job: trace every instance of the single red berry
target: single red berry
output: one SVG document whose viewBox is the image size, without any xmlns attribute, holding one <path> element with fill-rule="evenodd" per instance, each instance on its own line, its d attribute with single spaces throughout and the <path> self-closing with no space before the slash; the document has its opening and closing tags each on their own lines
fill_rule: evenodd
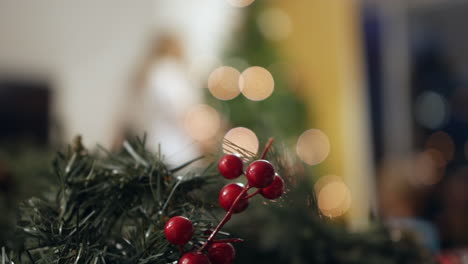
<svg viewBox="0 0 468 264">
<path fill-rule="evenodd" d="M 220 173 L 224 178 L 229 179 L 234 179 L 242 175 L 243 171 L 243 162 L 241 158 L 239 156 L 231 154 L 227 154 L 222 157 L 218 163 L 218 168 Z"/>
<path fill-rule="evenodd" d="M 266 160 L 256 160 L 249 165 L 247 169 L 246 174 L 247 179 L 250 186 L 258 188 L 263 188 L 269 186 L 273 181 L 275 173 L 274 169 L 270 162 Z"/>
<path fill-rule="evenodd" d="M 261 190 L 261 195 L 266 198 L 272 200 L 281 197 L 284 192 L 284 182 L 282 178 L 277 174 L 275 174 L 273 182 L 268 186 L 262 189 Z"/>
<path fill-rule="evenodd" d="M 210 248 L 208 252 L 208 255 L 210 260 L 212 264 L 232 264 L 235 258 L 235 249 L 231 243 L 214 243 Z"/>
<path fill-rule="evenodd" d="M 185 217 L 179 216 L 175 216 L 168 220 L 165 226 L 164 231 L 166 237 L 169 242 L 176 245 L 183 245 L 187 243 L 192 237 L 194 233 L 194 228 L 191 221 Z"/>
<path fill-rule="evenodd" d="M 229 210 L 234 202 L 243 190 L 243 185 L 239 183 L 232 183 L 223 187 L 220 192 L 219 197 L 219 201 L 220 205 L 224 210 L 229 211 Z M 247 199 L 241 199 L 237 204 L 233 211 L 235 213 L 239 213 L 243 211 L 247 208 L 249 203 Z M 244 197 L 248 196 L 246 192 L 243 196 Z"/>
<path fill-rule="evenodd" d="M 179 261 L 178 264 L 211 264 L 211 263 L 208 257 L 204 254 L 200 252 L 195 252 L 197 251 L 193 252 L 190 252 L 183 255 Z"/>
</svg>

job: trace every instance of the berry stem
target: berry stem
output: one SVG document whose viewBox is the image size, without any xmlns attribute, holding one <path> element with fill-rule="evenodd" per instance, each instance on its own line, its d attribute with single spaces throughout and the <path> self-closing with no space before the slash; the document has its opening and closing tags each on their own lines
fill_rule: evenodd
<svg viewBox="0 0 468 264">
<path fill-rule="evenodd" d="M 260 159 L 264 159 L 266 156 L 274 141 L 274 139 L 273 138 L 269 138 L 269 139 L 260 157 Z"/>
<path fill-rule="evenodd" d="M 241 200 L 241 197 L 243 197 L 251 187 L 247 184 L 239 195 L 233 203 L 230 208 L 221 221 L 218 225 L 213 231 L 210 235 L 207 240 L 198 251 L 200 252 L 204 250 L 209 244 L 211 244 L 214 239 L 216 235 L 225 224 L 229 221 L 231 217 L 234 212 L 234 209 Z"/>
<path fill-rule="evenodd" d="M 261 192 L 261 189 L 257 189 L 255 192 L 249 195 L 242 199 L 247 200 L 253 197 Z"/>
<path fill-rule="evenodd" d="M 211 241 L 214 243 L 233 243 L 244 242 L 244 240 L 239 238 L 234 238 L 236 239 L 221 239 Z"/>
<path fill-rule="evenodd" d="M 210 235 L 206 241 L 198 250 L 198 252 L 201 252 L 206 249 L 209 245 L 215 241 L 214 239 L 217 234 L 220 230 L 231 218 L 234 212 L 234 209 L 242 199 L 242 198 L 251 188 L 248 183 L 243 189 L 241 193 L 240 193 L 232 204 L 230 208 L 216 228 L 212 231 Z M 274 140 L 273 138 L 269 138 L 269 139 L 260 157 L 260 159 L 264 159 L 266 156 L 272 145 Z M 261 189 L 259 189 L 251 195 L 250 195 L 246 197 L 250 198 L 259 193 Z M 240 242 L 243 240 L 239 241 L 234 239 L 236 241 L 231 241 L 234 242 Z M 228 240 L 230 239 L 225 239 Z"/>
</svg>

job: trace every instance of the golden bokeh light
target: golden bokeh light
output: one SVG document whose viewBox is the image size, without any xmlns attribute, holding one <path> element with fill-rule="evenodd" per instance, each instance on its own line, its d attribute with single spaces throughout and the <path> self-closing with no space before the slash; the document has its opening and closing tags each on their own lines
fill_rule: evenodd
<svg viewBox="0 0 468 264">
<path fill-rule="evenodd" d="M 185 117 L 184 123 L 184 127 L 187 133 L 194 139 L 199 141 L 203 141 L 212 138 L 216 135 L 220 128 L 221 124 L 221 120 L 220 116 L 216 110 L 210 106 L 204 104 L 196 105 L 189 109 Z"/>
<path fill-rule="evenodd" d="M 231 5 L 235 7 L 241 7 L 239 8 L 246 7 L 252 4 L 255 0 L 227 0 L 227 2 Z"/>
<path fill-rule="evenodd" d="M 317 194 L 318 204 L 319 209 L 325 216 L 332 217 L 338 217 L 342 215 L 348 211 L 351 205 L 351 193 L 348 187 L 339 177 L 333 175 L 329 175 L 323 177 L 316 183 L 314 187 Z"/>
<path fill-rule="evenodd" d="M 426 148 L 438 150 L 442 154 L 446 161 L 448 161 L 452 160 L 454 156 L 455 146 L 455 145 L 451 137 L 445 132 L 439 131 L 434 133 L 427 139 L 426 144 Z"/>
<path fill-rule="evenodd" d="M 315 182 L 314 186 L 314 190 L 316 194 L 318 194 L 322 188 L 326 185 L 331 182 L 342 182 L 342 179 L 339 177 L 335 175 L 325 175 L 327 176 L 322 176 Z"/>
<path fill-rule="evenodd" d="M 292 24 L 291 20 L 289 16 L 286 12 L 281 9 L 277 8 L 268 8 L 260 13 L 257 20 L 257 24 L 261 33 L 267 38 L 271 40 L 276 41 L 281 40 L 287 38 L 290 34 L 292 30 Z"/>
<path fill-rule="evenodd" d="M 220 100 L 230 100 L 236 98 L 240 93 L 239 83 L 240 77 L 240 72 L 236 69 L 232 67 L 227 66 L 223 66 L 214 70 L 210 75 L 208 79 L 208 88 L 211 94 L 215 97 Z"/>
<path fill-rule="evenodd" d="M 326 159 L 330 152 L 330 143 L 327 135 L 320 130 L 316 129 L 311 129 L 304 132 L 299 138 L 296 145 L 296 152 L 300 159 L 306 163 L 310 165 L 316 165 L 322 162 Z"/>
<path fill-rule="evenodd" d="M 248 153 L 245 153 L 237 148 L 235 146 L 237 146 L 250 152 L 250 155 L 256 155 L 258 151 L 259 147 L 259 141 L 255 133 L 249 129 L 244 127 L 237 127 L 230 130 L 226 133 L 224 137 L 225 141 L 231 142 L 232 144 L 223 143 L 223 151 L 226 153 L 236 153 L 242 156 L 248 155 Z"/>
<path fill-rule="evenodd" d="M 239 79 L 240 90 L 244 96 L 250 100 L 255 101 L 261 101 L 267 98 L 273 93 L 274 89 L 274 81 L 273 77 L 270 72 L 266 69 L 258 66 L 248 67 L 245 71 L 243 71 Z"/>
</svg>

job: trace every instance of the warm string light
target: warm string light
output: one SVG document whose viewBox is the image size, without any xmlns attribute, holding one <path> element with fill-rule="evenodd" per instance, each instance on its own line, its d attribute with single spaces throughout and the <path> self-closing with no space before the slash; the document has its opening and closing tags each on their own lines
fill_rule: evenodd
<svg viewBox="0 0 468 264">
<path fill-rule="evenodd" d="M 223 143 L 223 150 L 226 154 L 231 153 L 244 154 L 239 152 L 237 148 L 233 146 L 235 145 L 250 152 L 254 155 L 256 155 L 258 151 L 259 147 L 259 141 L 255 133 L 249 129 L 244 127 L 237 127 L 230 130 L 225 134 L 224 138 L 224 142 L 231 142 L 232 144 Z"/>
<path fill-rule="evenodd" d="M 442 131 L 439 131 L 434 133 L 427 139 L 426 144 L 426 148 L 429 149 L 434 149 L 438 151 L 442 154 L 446 161 L 450 161 L 454 158 L 455 145 L 451 137 L 447 133 Z"/>
<path fill-rule="evenodd" d="M 429 148 L 424 151 L 431 157 L 431 158 L 434 164 L 438 169 L 443 168 L 445 168 L 448 162 L 445 158 L 443 154 L 438 150 L 433 148 Z"/>
<path fill-rule="evenodd" d="M 344 214 L 348 211 L 351 205 L 351 193 L 347 185 L 343 181 L 340 177 L 333 175 L 328 175 L 322 177 L 318 180 L 314 186 L 315 191 L 317 195 L 318 205 L 321 212 L 326 216 L 331 217 L 329 218 L 342 216 Z"/>
<path fill-rule="evenodd" d="M 243 71 L 242 74 L 235 68 L 228 66 L 223 66 L 214 70 L 210 75 L 208 79 L 208 88 L 211 94 L 216 98 L 220 100 L 231 100 L 237 97 L 241 93 L 248 99 L 252 101 L 261 101 L 267 99 L 274 92 L 274 80 L 272 74 L 265 68 L 257 66 L 250 67 Z"/>
<path fill-rule="evenodd" d="M 416 186 L 427 185 L 431 185 L 435 184 L 440 181 L 443 174 L 442 171 L 438 170 L 437 162 L 433 157 L 434 152 L 424 151 L 414 155 L 411 161 L 411 167 L 409 173 L 409 177 L 410 183 Z"/>
<path fill-rule="evenodd" d="M 273 93 L 274 89 L 274 81 L 273 77 L 269 71 L 262 67 L 258 66 L 250 67 L 243 71 L 239 79 L 240 90 L 243 95 L 250 100 L 255 101 L 261 101 L 266 99 Z"/>
<path fill-rule="evenodd" d="M 255 0 L 227 0 L 227 2 L 231 5 L 235 7 L 237 7 L 241 8 L 246 7 L 252 4 Z"/>
<path fill-rule="evenodd" d="M 300 159 L 306 163 L 310 165 L 315 165 L 319 164 L 325 160 L 329 154 L 330 150 L 330 143 L 328 138 L 326 134 L 320 130 L 316 129 L 311 129 L 304 132 L 299 138 L 296 145 L 296 152 Z"/>
<path fill-rule="evenodd" d="M 239 83 L 240 73 L 236 68 L 226 66 L 222 66 L 214 70 L 210 75 L 208 79 L 208 88 L 211 94 L 216 98 L 220 100 L 230 100 L 236 98 L 240 94 Z"/>
<path fill-rule="evenodd" d="M 213 108 L 205 104 L 200 104 L 194 106 L 188 110 L 184 120 L 184 127 L 189 136 L 196 140 L 201 141 L 207 140 L 214 137 L 218 132 L 220 128 L 221 124 L 221 119 L 217 111 Z"/>
</svg>

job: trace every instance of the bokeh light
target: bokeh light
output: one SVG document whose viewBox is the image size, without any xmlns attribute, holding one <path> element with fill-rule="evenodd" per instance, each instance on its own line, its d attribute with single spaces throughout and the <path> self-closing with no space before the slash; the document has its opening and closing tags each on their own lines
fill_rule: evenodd
<svg viewBox="0 0 468 264">
<path fill-rule="evenodd" d="M 306 163 L 310 165 L 316 165 L 322 162 L 326 159 L 329 154 L 330 150 L 330 143 L 328 137 L 325 133 L 320 130 L 316 129 L 311 129 L 304 132 L 299 138 L 296 145 L 296 152 L 300 159 Z"/>
<path fill-rule="evenodd" d="M 430 129 L 435 129 L 441 127 L 447 121 L 448 115 L 448 105 L 446 101 L 440 94 L 430 91 L 426 91 L 419 96 L 416 101 L 415 110 L 416 120 L 423 126 Z"/>
<path fill-rule="evenodd" d="M 424 151 L 414 155 L 413 160 L 411 164 L 413 165 L 409 175 L 410 181 L 413 185 L 431 185 L 435 184 L 440 181 L 441 177 L 442 177 L 443 173 L 437 169 L 437 162 L 438 161 L 434 160 L 433 152 Z"/>
<path fill-rule="evenodd" d="M 455 144 L 454 143 L 451 137 L 445 132 L 439 131 L 434 133 L 427 139 L 426 144 L 426 148 L 430 149 L 434 149 L 439 151 L 442 154 L 446 161 L 449 161 L 453 159 L 454 155 Z"/>
<path fill-rule="evenodd" d="M 432 160 L 433 160 L 434 164 L 437 168 L 442 168 L 446 167 L 448 161 L 446 160 L 444 156 L 439 150 L 431 148 L 425 150 L 426 153 L 431 156 Z"/>
<path fill-rule="evenodd" d="M 246 7 L 252 4 L 255 0 L 227 0 L 228 3 L 235 7 L 241 7 L 239 8 Z"/>
<path fill-rule="evenodd" d="M 257 24 L 261 33 L 268 39 L 276 41 L 287 38 L 290 34 L 292 30 L 292 24 L 291 20 L 289 16 L 286 12 L 281 9 L 277 8 L 270 8 L 263 11 L 259 16 L 257 20 Z"/>
<path fill-rule="evenodd" d="M 272 94 L 274 90 L 274 81 L 273 77 L 269 71 L 262 67 L 256 66 L 247 68 L 245 71 L 243 71 L 239 79 L 240 90 L 245 97 L 253 101 L 259 101 L 264 100 Z"/>
<path fill-rule="evenodd" d="M 221 120 L 220 116 L 216 110 L 210 106 L 203 104 L 199 104 L 201 105 L 196 105 L 189 109 L 185 117 L 184 124 L 185 130 L 193 139 L 201 141 L 209 139 L 215 136 L 219 130 L 221 125 Z"/>
<path fill-rule="evenodd" d="M 240 94 L 239 81 L 240 77 L 240 73 L 236 68 L 226 66 L 222 66 L 214 70 L 210 75 L 208 81 L 208 88 L 211 94 L 215 97 L 220 100 L 230 100 L 236 98 Z"/>
<path fill-rule="evenodd" d="M 341 178 L 333 175 L 329 175 L 323 177 L 316 183 L 314 187 L 317 194 L 318 204 L 319 209 L 325 216 L 332 217 L 337 217 L 342 215 L 348 211 L 351 205 L 351 193 L 347 185 L 343 182 Z"/>
<path fill-rule="evenodd" d="M 259 141 L 255 133 L 249 129 L 244 127 L 237 127 L 230 130 L 226 133 L 224 137 L 225 141 L 223 144 L 223 151 L 226 153 L 235 153 L 239 154 L 243 157 L 249 153 L 245 153 L 237 148 L 231 144 L 227 144 L 226 141 L 230 142 L 239 147 L 248 151 L 252 155 L 256 155 L 258 151 L 259 147 Z"/>
</svg>

